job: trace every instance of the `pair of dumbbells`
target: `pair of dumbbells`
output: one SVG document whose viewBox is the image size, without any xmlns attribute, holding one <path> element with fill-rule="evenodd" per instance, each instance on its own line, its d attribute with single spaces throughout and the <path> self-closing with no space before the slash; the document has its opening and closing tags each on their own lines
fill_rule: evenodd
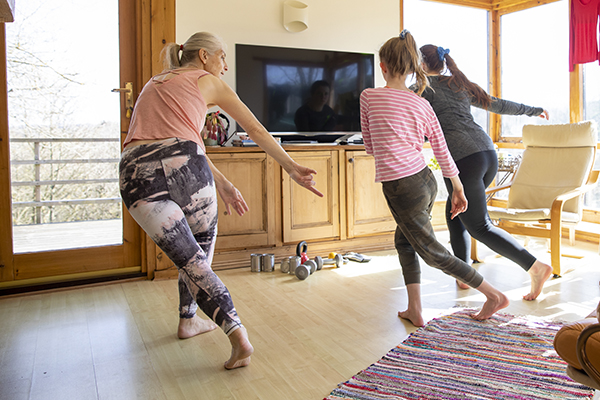
<svg viewBox="0 0 600 400">
<path fill-rule="evenodd" d="M 310 260 L 307 254 L 308 245 L 304 240 L 298 243 L 296 250 L 296 255 L 300 257 L 300 264 L 295 270 L 295 274 L 297 278 L 301 280 L 305 280 L 309 276 L 316 271 L 318 266 L 316 262 L 312 260 Z"/>
<path fill-rule="evenodd" d="M 301 265 L 296 268 L 295 273 L 299 280 L 304 280 L 313 273 L 322 269 L 324 265 L 332 265 L 339 269 L 346 261 L 340 254 L 330 253 L 328 258 L 325 259 L 319 256 L 315 256 L 311 261 L 307 254 L 307 244 L 304 240 L 297 244 L 296 253 L 300 258 Z"/>
</svg>

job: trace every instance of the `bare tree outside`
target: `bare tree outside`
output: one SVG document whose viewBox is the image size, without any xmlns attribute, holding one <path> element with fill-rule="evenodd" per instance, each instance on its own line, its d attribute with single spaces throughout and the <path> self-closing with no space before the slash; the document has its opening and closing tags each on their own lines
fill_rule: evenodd
<svg viewBox="0 0 600 400">
<path fill-rule="evenodd" d="M 18 4 L 14 23 L 7 25 L 7 54 L 13 222 L 13 226 L 81 221 L 116 220 L 121 218 L 122 208 L 119 198 L 117 178 L 117 161 L 120 155 L 119 96 L 109 92 L 111 88 L 118 86 L 118 40 L 117 1 L 89 0 L 29 0 Z M 96 28 L 115 31 L 110 34 L 99 34 Z M 108 12 L 112 13 L 112 22 L 101 17 Z"/>
</svg>

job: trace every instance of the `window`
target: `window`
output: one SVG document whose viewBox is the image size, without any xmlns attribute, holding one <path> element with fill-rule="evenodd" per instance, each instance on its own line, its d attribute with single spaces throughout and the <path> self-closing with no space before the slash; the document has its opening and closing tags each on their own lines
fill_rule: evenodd
<svg viewBox="0 0 600 400">
<path fill-rule="evenodd" d="M 487 91 L 488 73 L 488 28 L 487 24 L 488 12 L 483 10 L 434 2 L 414 0 L 405 0 L 404 5 L 404 26 L 414 36 L 418 46 L 431 44 L 450 49 L 450 54 L 455 61 L 459 69 L 472 81 Z M 477 123 L 487 130 L 487 112 L 472 106 L 471 110 Z M 457 23 L 457 21 L 468 21 L 468 23 Z"/>
<path fill-rule="evenodd" d="M 531 106 L 546 108 L 550 115 L 550 120 L 521 116 L 502 116 L 501 140 L 522 136 L 522 126 L 526 124 L 569 123 L 569 82 L 568 59 L 568 0 L 561 1 L 501 16 L 501 28 L 502 98 Z"/>
<path fill-rule="evenodd" d="M 583 86 L 584 108 L 584 120 L 595 120 L 600 129 L 600 91 L 597 89 L 600 88 L 600 67 L 597 62 L 584 64 L 583 69 Z M 600 142 L 600 135 L 599 140 Z"/>
<path fill-rule="evenodd" d="M 584 107 L 584 120 L 595 120 L 600 130 L 600 93 L 597 89 L 600 85 L 600 66 L 596 63 L 589 63 L 583 65 L 583 85 Z M 597 187 L 585 195 L 584 205 L 589 208 L 600 209 L 600 187 Z M 597 157 L 595 169 L 600 169 L 600 157 Z"/>
</svg>

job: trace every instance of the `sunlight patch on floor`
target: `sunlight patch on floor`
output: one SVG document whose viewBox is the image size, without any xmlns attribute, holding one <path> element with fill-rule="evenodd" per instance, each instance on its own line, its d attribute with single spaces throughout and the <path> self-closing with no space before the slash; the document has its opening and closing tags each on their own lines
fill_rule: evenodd
<svg viewBox="0 0 600 400">
<path fill-rule="evenodd" d="M 591 309 L 595 308 L 599 301 L 600 301 L 600 297 L 597 296 L 592 298 L 584 305 L 581 303 L 567 302 L 555 304 L 550 307 L 545 308 L 548 310 L 558 310 L 552 314 L 548 314 L 545 318 L 560 319 L 561 316 L 569 314 L 573 314 L 580 315 L 582 319 L 586 318 L 589 314 Z"/>
<path fill-rule="evenodd" d="M 400 266 L 397 257 L 390 256 L 384 257 L 380 256 L 378 257 L 373 257 L 371 261 L 364 263 L 360 263 L 351 261 L 339 268 L 334 270 L 338 274 L 345 277 L 355 277 L 395 270 L 400 270 Z"/>
</svg>

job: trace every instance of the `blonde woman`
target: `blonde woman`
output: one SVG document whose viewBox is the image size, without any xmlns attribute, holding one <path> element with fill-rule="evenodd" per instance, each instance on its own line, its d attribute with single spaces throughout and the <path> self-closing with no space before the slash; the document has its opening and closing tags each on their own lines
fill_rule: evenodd
<svg viewBox="0 0 600 400">
<path fill-rule="evenodd" d="M 224 44 L 217 36 L 204 32 L 193 34 L 183 45 L 172 43 L 166 45 L 163 51 L 165 71 L 151 78 L 141 92 L 134 109 L 120 164 L 120 188 L 124 204 L 137 222 L 175 264 L 179 270 L 180 310 L 179 338 L 188 338 L 220 327 L 229 338 L 232 347 L 231 356 L 223 367 L 230 369 L 248 366 L 253 349 L 232 301 L 230 293 L 211 267 L 217 229 L 217 190 L 227 207 L 242 215 L 248 208 L 241 194 L 212 164 L 206 156 L 201 134 L 208 108 L 218 105 L 243 126 L 247 133 L 261 148 L 278 162 L 296 183 L 318 195 L 323 196 L 314 186 L 313 174 L 317 171 L 302 166 L 292 160 L 241 101 L 233 90 L 220 79 L 228 69 Z M 198 307 L 214 322 L 201 319 L 195 314 Z"/>
</svg>

